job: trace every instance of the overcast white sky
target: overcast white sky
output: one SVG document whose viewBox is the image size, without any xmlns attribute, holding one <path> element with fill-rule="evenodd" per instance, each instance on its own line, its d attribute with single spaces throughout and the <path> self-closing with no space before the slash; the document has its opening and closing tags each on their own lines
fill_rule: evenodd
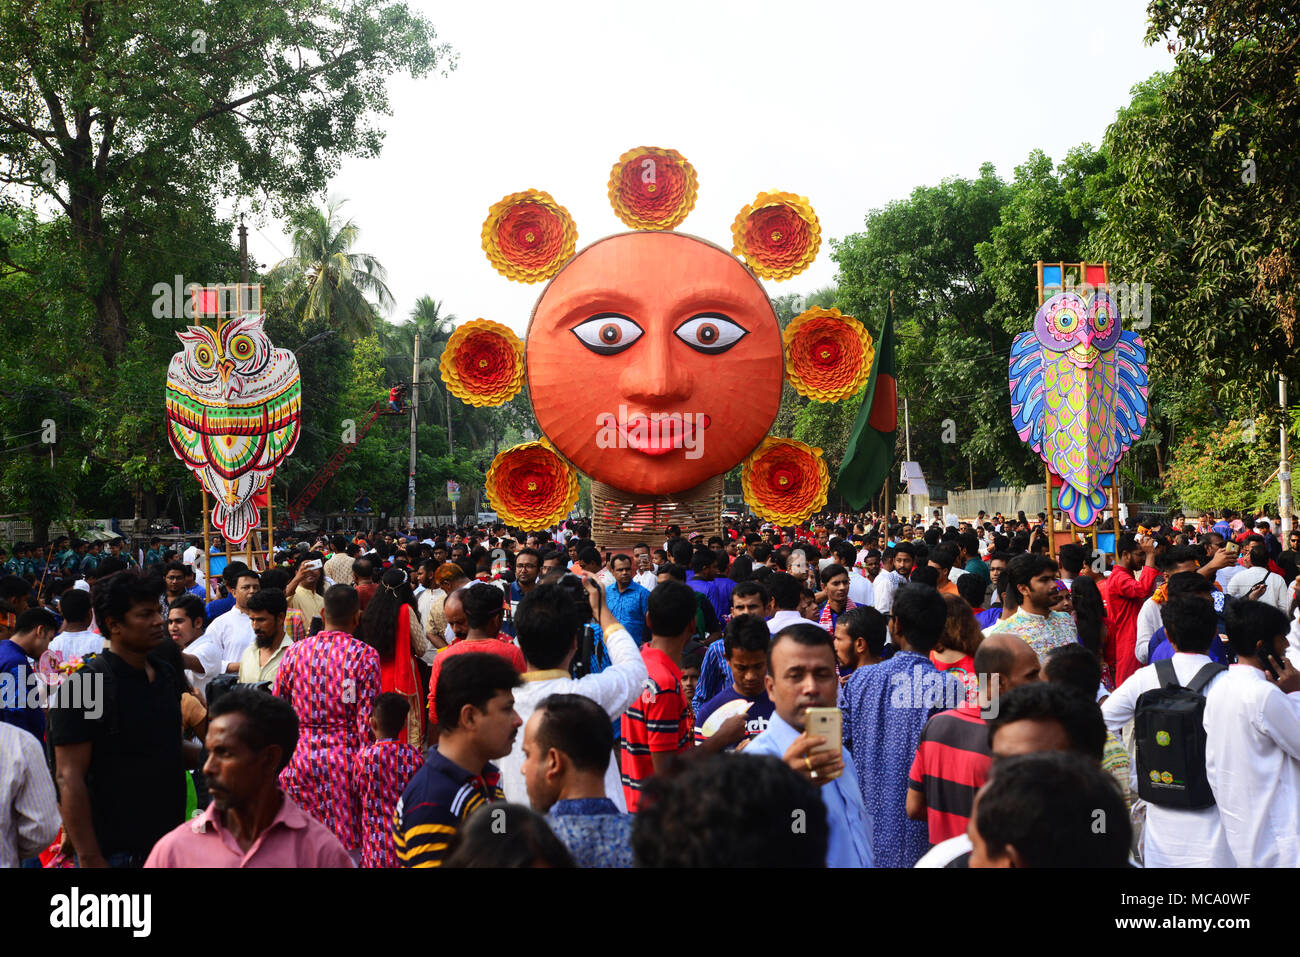
<svg viewBox="0 0 1300 957">
<path fill-rule="evenodd" d="M 574 215 L 579 248 L 624 228 L 608 205 L 605 188 L 613 161 L 629 148 L 648 145 L 678 149 L 696 168 L 701 182 L 697 206 L 679 229 L 730 247 L 730 223 L 759 190 L 780 189 L 808 196 L 822 223 L 823 245 L 814 266 L 789 282 L 766 282 L 770 294 L 807 293 L 834 281 L 828 239 L 861 230 L 866 212 L 949 176 L 973 177 L 987 160 L 1007 179 L 1033 148 L 1042 148 L 1058 163 L 1070 146 L 1098 141 L 1135 83 L 1174 64 L 1163 43 L 1145 48 L 1145 0 L 1096 0 L 1078 15 L 1047 2 L 867 2 L 698 0 L 680 5 L 579 0 L 437 3 L 413 0 L 459 54 L 459 66 L 447 77 L 391 78 L 386 142 L 379 159 L 347 161 L 331 186 L 362 230 L 356 249 L 373 254 L 387 267 L 397 306 L 389 318 L 405 319 L 418 297 L 430 294 L 461 320 L 485 317 L 523 331 L 542 285 L 517 284 L 494 272 L 479 245 L 487 208 L 505 194 L 531 187 L 547 190 Z M 289 239 L 274 221 L 250 232 L 250 255 L 271 265 L 290 251 Z"/>
</svg>

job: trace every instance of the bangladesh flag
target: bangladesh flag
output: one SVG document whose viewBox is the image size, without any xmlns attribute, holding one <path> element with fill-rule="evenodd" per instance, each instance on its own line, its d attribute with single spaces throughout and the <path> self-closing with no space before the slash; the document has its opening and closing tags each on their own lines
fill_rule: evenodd
<svg viewBox="0 0 1300 957">
<path fill-rule="evenodd" d="M 888 307 L 882 331 L 878 339 L 869 379 L 838 474 L 837 484 L 840 495 L 852 510 L 865 509 L 893 469 L 897 430 L 897 387 L 895 374 L 892 302 Z"/>
</svg>

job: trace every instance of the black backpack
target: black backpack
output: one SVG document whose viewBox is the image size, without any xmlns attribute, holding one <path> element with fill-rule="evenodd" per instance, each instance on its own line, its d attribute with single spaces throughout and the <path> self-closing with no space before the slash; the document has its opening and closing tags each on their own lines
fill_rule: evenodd
<svg viewBox="0 0 1300 957">
<path fill-rule="evenodd" d="M 1205 701 L 1203 690 L 1217 674 L 1226 670 L 1226 665 L 1210 662 L 1201 668 L 1186 687 L 1180 686 L 1171 659 L 1164 659 L 1155 664 L 1159 686 L 1138 696 L 1134 717 L 1139 797 L 1157 806 L 1174 809 L 1202 809 L 1216 804 L 1206 774 L 1206 735 L 1203 723 Z"/>
</svg>

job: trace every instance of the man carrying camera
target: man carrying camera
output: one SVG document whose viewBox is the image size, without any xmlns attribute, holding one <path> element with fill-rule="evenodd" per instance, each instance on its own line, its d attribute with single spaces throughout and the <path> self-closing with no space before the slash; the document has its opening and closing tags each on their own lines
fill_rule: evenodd
<svg viewBox="0 0 1300 957">
<path fill-rule="evenodd" d="M 515 618 L 518 643 L 528 666 L 522 675 L 523 685 L 515 690 L 515 709 L 526 725 L 538 703 L 554 694 L 577 694 L 591 699 L 602 707 L 611 720 L 616 722 L 640 694 L 649 673 L 633 638 L 615 617 L 604 600 L 604 591 L 593 577 L 583 580 L 587 601 L 585 608 L 577 603 L 564 582 L 538 585 L 521 600 Z M 580 642 L 589 614 L 599 623 L 612 664 L 600 673 L 573 678 L 569 667 L 580 648 Z M 510 754 L 500 760 L 503 789 L 509 802 L 528 804 L 528 799 L 523 770 L 523 735 L 516 738 Z M 606 794 L 622 812 L 626 810 L 618 763 L 611 760 L 605 774 Z"/>
</svg>

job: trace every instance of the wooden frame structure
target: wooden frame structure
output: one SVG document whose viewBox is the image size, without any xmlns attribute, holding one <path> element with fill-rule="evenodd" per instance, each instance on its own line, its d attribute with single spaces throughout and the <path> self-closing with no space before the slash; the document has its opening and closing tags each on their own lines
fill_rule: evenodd
<svg viewBox="0 0 1300 957">
<path fill-rule="evenodd" d="M 1108 260 L 1099 264 L 1083 262 L 1071 263 L 1064 262 L 1048 263 L 1041 260 L 1036 263 L 1036 276 L 1037 306 L 1041 307 L 1049 296 L 1047 291 L 1052 290 L 1051 295 L 1086 283 L 1095 286 L 1105 286 L 1108 282 Z M 1046 493 L 1046 519 L 1049 554 L 1054 560 L 1058 557 L 1060 545 L 1078 542 L 1078 533 L 1082 530 L 1092 546 L 1094 557 L 1099 552 L 1098 540 L 1101 518 L 1088 529 L 1080 529 L 1067 517 L 1059 518 L 1060 530 L 1058 524 L 1053 479 L 1058 478 L 1056 487 L 1060 487 L 1060 480 L 1045 463 Z M 1107 490 L 1107 503 L 1111 512 L 1115 546 L 1117 546 L 1120 533 L 1119 514 L 1118 467 L 1104 481 L 1109 483 Z M 1045 285 L 1044 268 L 1056 267 L 1059 280 L 1057 284 Z M 1101 283 L 1092 283 L 1098 274 L 1092 270 L 1100 270 Z M 1074 282 L 1068 281 L 1071 276 L 1076 277 Z M 1106 554 L 1114 555 L 1113 549 Z"/>
</svg>

